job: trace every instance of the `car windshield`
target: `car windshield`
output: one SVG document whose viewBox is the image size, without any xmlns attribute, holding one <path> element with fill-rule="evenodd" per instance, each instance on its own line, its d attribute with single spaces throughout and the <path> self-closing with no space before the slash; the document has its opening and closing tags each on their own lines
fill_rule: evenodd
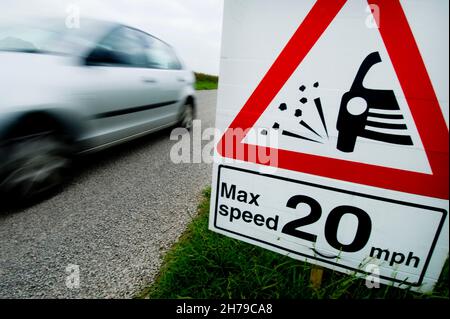
<svg viewBox="0 0 450 319">
<path fill-rule="evenodd" d="M 72 54 L 80 50 L 84 47 L 89 46 L 94 42 L 99 31 L 99 28 L 92 28 L 93 22 L 86 22 L 82 28 L 67 28 L 63 19 L 56 20 L 46 20 L 23 24 L 16 24 L 0 25 L 0 51 L 8 51 L 34 53 L 45 53 Z"/>
</svg>

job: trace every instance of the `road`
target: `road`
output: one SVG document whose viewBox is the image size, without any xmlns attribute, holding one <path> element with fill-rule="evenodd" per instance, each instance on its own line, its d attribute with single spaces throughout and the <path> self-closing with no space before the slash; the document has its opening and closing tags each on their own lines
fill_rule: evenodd
<svg viewBox="0 0 450 319">
<path fill-rule="evenodd" d="M 203 189 L 210 184 L 212 166 L 208 164 L 174 164 L 170 159 L 170 150 L 176 142 L 170 140 L 170 130 L 165 130 L 88 157 L 75 170 L 75 177 L 56 196 L 31 207 L 17 211 L 6 210 L 0 211 L 0 298 L 130 298 L 147 286 L 156 276 L 164 254 L 179 237 L 195 213 Z M 197 95 L 198 101 L 198 118 L 202 120 L 202 128 L 214 126 L 216 91 L 198 91 Z M 76 271 L 79 267 L 79 288 L 76 281 L 69 281 L 71 289 L 67 287 L 66 281 L 71 269 Z"/>
</svg>

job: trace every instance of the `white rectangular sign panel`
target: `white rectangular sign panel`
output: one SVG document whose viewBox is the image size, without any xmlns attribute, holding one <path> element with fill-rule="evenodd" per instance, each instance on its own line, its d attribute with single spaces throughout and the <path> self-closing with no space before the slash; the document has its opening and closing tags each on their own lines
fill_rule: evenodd
<svg viewBox="0 0 450 319">
<path fill-rule="evenodd" d="M 294 1 L 226 0 L 225 5 L 221 68 L 216 126 L 222 132 L 216 147 L 209 229 L 299 259 L 341 271 L 364 276 L 376 272 L 382 282 L 426 292 L 432 290 L 448 257 L 449 223 L 448 81 L 448 3 L 441 1 L 322 0 Z"/>
</svg>

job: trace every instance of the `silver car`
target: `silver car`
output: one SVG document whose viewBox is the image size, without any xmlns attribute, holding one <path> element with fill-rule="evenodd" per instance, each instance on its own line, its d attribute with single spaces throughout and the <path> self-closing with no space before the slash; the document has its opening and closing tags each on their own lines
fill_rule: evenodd
<svg viewBox="0 0 450 319">
<path fill-rule="evenodd" d="M 194 73 L 188 70 L 168 44 L 140 30 L 116 23 L 83 19 L 80 28 L 70 29 L 65 26 L 65 21 L 49 19 L 26 25 L 12 24 L 0 27 L 0 196 L 30 199 L 53 188 L 61 183 L 75 154 L 97 151 L 176 124 L 190 129 L 195 113 Z"/>
</svg>

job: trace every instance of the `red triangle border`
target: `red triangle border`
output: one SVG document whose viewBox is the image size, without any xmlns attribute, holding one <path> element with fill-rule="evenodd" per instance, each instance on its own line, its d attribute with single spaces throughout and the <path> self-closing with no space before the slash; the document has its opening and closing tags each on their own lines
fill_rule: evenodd
<svg viewBox="0 0 450 319">
<path fill-rule="evenodd" d="M 437 98 L 418 47 L 399 1 L 368 0 L 368 3 L 379 6 L 381 19 L 379 30 L 391 60 L 412 114 L 430 164 L 432 174 L 427 174 L 312 155 L 279 149 L 277 167 L 284 169 L 365 185 L 443 199 L 449 199 L 449 133 Z M 244 130 L 251 129 L 262 114 L 345 4 L 348 0 L 318 0 L 315 4 L 236 117 L 218 143 L 217 150 L 221 156 L 265 165 L 257 158 L 249 158 L 249 149 L 268 154 L 269 148 L 242 143 L 243 135 L 233 142 L 233 149 L 226 149 L 225 137 L 238 127 Z M 243 148 L 244 152 L 235 152 L 239 148 Z"/>
</svg>

